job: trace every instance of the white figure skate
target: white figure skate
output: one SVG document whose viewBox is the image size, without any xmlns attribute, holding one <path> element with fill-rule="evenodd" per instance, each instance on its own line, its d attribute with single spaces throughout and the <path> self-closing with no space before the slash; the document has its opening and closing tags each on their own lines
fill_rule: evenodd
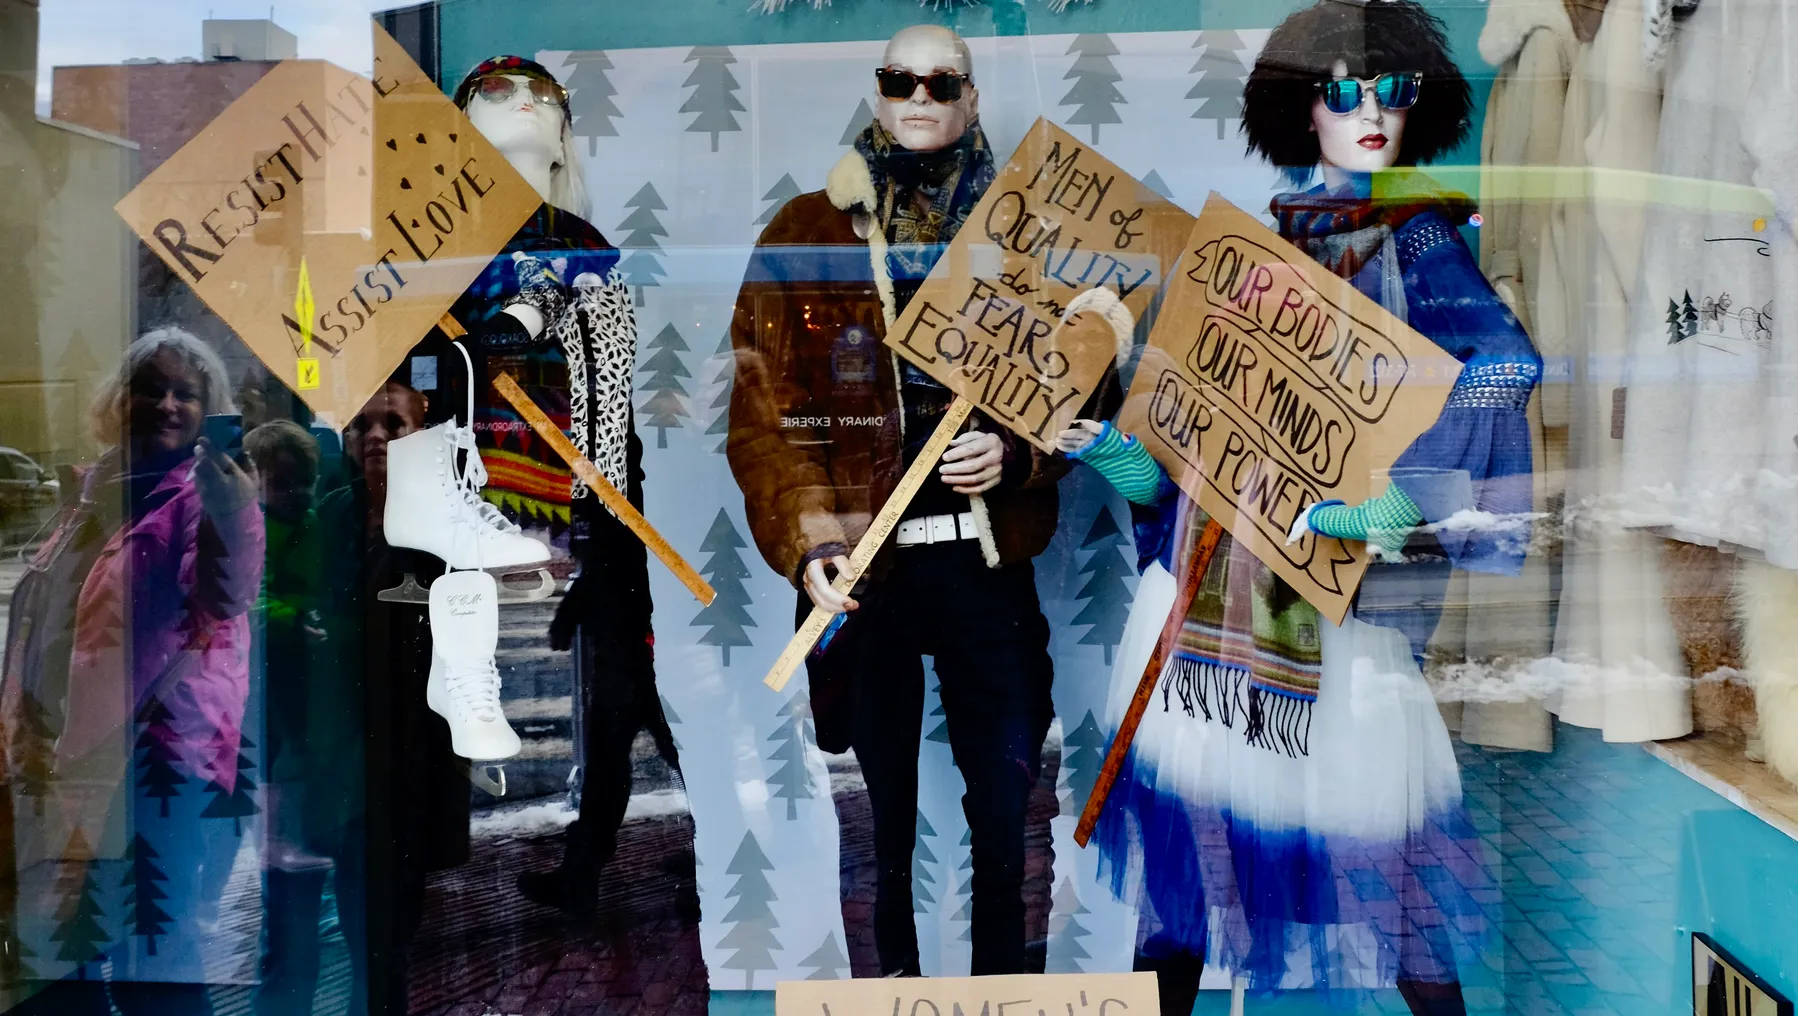
<svg viewBox="0 0 1798 1016">
<path fill-rule="evenodd" d="M 498 630 L 497 587 L 493 576 L 483 571 L 449 572 L 433 582 L 429 589 L 429 622 L 433 639 L 433 651 L 426 691 L 427 705 L 448 721 L 454 753 L 473 760 L 509 759 L 521 750 L 521 739 L 505 720 L 500 703 L 500 679 L 495 663 Z"/>
<path fill-rule="evenodd" d="M 403 437 L 388 443 L 388 491 L 384 519 L 385 538 L 390 545 L 423 551 L 441 558 L 450 569 L 514 569 L 542 564 L 551 558 L 547 546 L 525 534 L 479 494 L 487 479 L 471 428 L 457 427 L 452 421 Z"/>
</svg>

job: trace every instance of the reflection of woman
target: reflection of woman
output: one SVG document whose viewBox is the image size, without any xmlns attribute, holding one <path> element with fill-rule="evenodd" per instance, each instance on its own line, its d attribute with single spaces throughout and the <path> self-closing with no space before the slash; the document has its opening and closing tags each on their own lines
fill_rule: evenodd
<svg viewBox="0 0 1798 1016">
<path fill-rule="evenodd" d="M 1309 505 L 1293 526 L 1305 540 L 1320 534 L 1412 551 L 1408 563 L 1370 568 L 1354 609 L 1341 626 L 1332 624 L 1227 535 L 1203 578 L 1099 830 L 1100 847 L 1119 890 L 1138 872 L 1145 891 L 1140 967 L 1160 972 L 1164 1012 L 1189 1012 L 1205 957 L 1258 989 L 1399 987 L 1414 1013 L 1464 1013 L 1452 949 L 1481 925 L 1476 899 L 1486 883 L 1448 735 L 1418 667 L 1450 567 L 1515 574 L 1525 541 L 1488 530 L 1406 538 L 1419 523 L 1436 523 L 1463 509 L 1516 514 L 1530 505 L 1530 446 L 1524 411 L 1541 363 L 1517 322 L 1493 294 L 1454 228 L 1469 220 L 1471 204 L 1417 174 L 1386 171 L 1435 157 L 1456 144 L 1466 129 L 1469 90 L 1447 54 L 1440 25 L 1414 1 L 1368 4 L 1324 0 L 1281 23 L 1260 56 L 1245 91 L 1244 127 L 1251 147 L 1301 180 L 1321 168 L 1323 185 L 1272 202 L 1280 233 L 1466 365 L 1438 421 L 1400 456 L 1384 494 L 1359 505 Z M 1177 575 L 1206 519 L 1134 439 L 1084 420 L 1062 435 L 1063 448 L 1093 465 L 1138 506 L 1138 547 L 1146 566 L 1113 683 L 1113 716 L 1120 716 L 1173 602 Z"/>
<path fill-rule="evenodd" d="M 426 707 L 424 693 L 433 647 L 426 611 L 419 605 L 379 601 L 376 594 L 412 572 L 424 584 L 442 573 L 442 562 L 428 554 L 389 546 L 383 531 L 388 488 L 388 445 L 423 428 L 428 401 L 415 390 L 392 379 L 363 406 L 344 431 L 344 447 L 353 480 L 323 498 L 318 511 L 324 551 L 321 664 L 311 672 L 307 740 L 308 797 L 307 840 L 335 859 L 337 904 L 352 962 L 351 1012 L 406 1013 L 408 948 L 422 917 L 427 873 L 464 864 L 469 858 L 469 786 L 466 763 L 451 752 L 449 727 Z M 307 894 L 288 915 L 290 963 L 316 947 L 318 895 Z M 292 980 L 285 1000 L 299 1012 L 310 1011 L 310 980 Z M 281 999 L 270 997 L 263 1012 L 282 1012 Z M 315 970 L 309 957 L 298 969 Z"/>
<path fill-rule="evenodd" d="M 53 747 L 53 769 L 24 790 L 59 803 L 26 813 L 40 817 L 37 850 L 20 853 L 21 916 L 39 915 L 47 927 L 21 929 L 44 967 L 67 976 L 32 1003 L 61 1016 L 108 1013 L 108 986 L 97 981 L 98 960 L 111 960 L 110 1003 L 123 1013 L 210 1013 L 201 959 L 216 929 L 219 896 L 255 814 L 254 747 L 242 734 L 249 689 L 247 612 L 257 597 L 263 562 L 263 526 L 251 477 L 199 437 L 205 414 L 232 410 L 223 367 L 212 350 L 184 331 L 162 328 L 132 343 L 118 374 L 96 398 L 96 434 L 117 442 L 84 477 L 80 504 L 67 512 L 17 592 L 8 648 L 7 709 L 34 712 Z M 9 744 L 9 764 L 28 760 L 28 738 Z M 119 902 L 105 893 L 122 884 L 130 894 Z"/>
</svg>

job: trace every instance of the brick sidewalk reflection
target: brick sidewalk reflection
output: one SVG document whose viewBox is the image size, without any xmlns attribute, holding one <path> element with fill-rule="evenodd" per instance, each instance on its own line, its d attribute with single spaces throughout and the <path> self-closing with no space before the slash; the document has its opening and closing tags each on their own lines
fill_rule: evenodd
<svg viewBox="0 0 1798 1016">
<path fill-rule="evenodd" d="M 412 949 L 411 1012 L 425 1016 L 704 1016 L 709 996 L 700 943 L 693 863 L 690 815 L 631 820 L 621 834 L 618 855 L 603 873 L 599 913 L 592 922 L 575 922 L 521 900 L 511 885 L 517 872 L 551 868 L 561 854 L 561 836 L 476 841 L 475 861 L 432 877 L 422 930 Z M 849 957 L 854 976 L 877 975 L 871 920 L 875 873 L 867 799 L 859 789 L 835 797 L 843 833 L 841 863 Z M 1055 814 L 1055 759 L 1048 757 L 1033 797 L 1027 830 L 1027 935 L 1035 943 L 1045 936 L 1050 889 L 1050 820 Z M 1033 960 L 1040 970 L 1039 946 Z"/>
</svg>

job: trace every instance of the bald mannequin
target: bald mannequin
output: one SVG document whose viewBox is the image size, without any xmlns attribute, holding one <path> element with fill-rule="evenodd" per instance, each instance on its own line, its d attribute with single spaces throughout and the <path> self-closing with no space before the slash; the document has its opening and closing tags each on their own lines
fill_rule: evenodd
<svg viewBox="0 0 1798 1016">
<path fill-rule="evenodd" d="M 961 803 L 970 831 L 970 973 L 1019 974 L 1026 971 L 1026 817 L 1053 711 L 1050 631 L 1037 594 L 1032 560 L 1054 537 L 1058 508 L 1055 483 L 1070 461 L 1042 453 L 984 416 L 958 436 L 905 508 L 881 570 L 847 593 L 832 584 L 847 569 L 853 526 L 891 492 L 890 482 L 912 464 L 954 401 L 953 391 L 896 358 L 846 356 L 897 322 L 997 177 L 995 158 L 980 127 L 970 48 L 955 32 L 934 25 L 906 28 L 893 36 L 872 73 L 874 117 L 826 177 L 826 189 L 789 200 L 764 231 L 739 295 L 731 336 L 738 363 L 727 448 L 758 548 L 776 573 L 793 576 L 802 590 L 799 617 L 816 608 L 849 616 L 827 652 L 807 659 L 820 743 L 856 751 L 869 801 L 877 872 L 872 922 L 881 975 L 918 975 L 922 970 L 912 886 L 925 680 L 922 660 L 932 658 L 951 750 L 967 790 Z M 823 422 L 789 427 L 792 418 Z"/>
<path fill-rule="evenodd" d="M 892 100 L 876 94 L 876 119 L 910 152 L 933 152 L 948 147 L 958 141 L 978 114 L 978 92 L 973 86 L 971 53 L 965 41 L 949 28 L 933 25 L 917 25 L 901 30 L 889 41 L 883 56 L 883 67 L 907 71 L 922 78 L 941 71 L 954 72 L 968 78 L 960 98 L 948 105 L 932 100 L 921 82 L 907 100 Z"/>
</svg>

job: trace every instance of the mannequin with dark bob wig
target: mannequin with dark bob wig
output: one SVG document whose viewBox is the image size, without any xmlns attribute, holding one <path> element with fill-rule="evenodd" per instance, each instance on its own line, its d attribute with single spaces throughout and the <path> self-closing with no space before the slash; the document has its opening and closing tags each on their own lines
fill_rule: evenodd
<svg viewBox="0 0 1798 1016">
<path fill-rule="evenodd" d="M 1272 32 L 1244 86 L 1242 131 L 1250 148 L 1303 183 L 1320 161 L 1320 149 L 1315 131 L 1294 132 L 1293 124 L 1307 122 L 1317 95 L 1317 84 L 1332 78 L 1334 61 L 1343 60 L 1349 77 L 1372 79 L 1383 73 L 1421 73 L 1422 79 L 1416 104 L 1411 107 L 1395 165 L 1411 166 L 1434 161 L 1461 144 L 1471 127 L 1472 90 L 1450 56 L 1441 23 L 1416 3 L 1343 0 L 1327 0 L 1288 17 Z"/>
<path fill-rule="evenodd" d="M 1244 132 L 1249 146 L 1303 186 L 1321 169 L 1321 184 L 1274 197 L 1270 209 L 1282 236 L 1456 359 L 1462 368 L 1439 417 L 1371 487 L 1384 492 L 1359 504 L 1292 504 L 1289 542 L 1317 549 L 1320 535 L 1365 544 L 1374 560 L 1343 623 L 1334 624 L 1226 534 L 1210 563 L 1094 836 L 1114 892 L 1141 905 L 1137 968 L 1158 973 L 1163 1013 L 1190 1013 L 1207 961 L 1257 993 L 1296 987 L 1336 994 L 1396 987 L 1415 1014 L 1465 1014 L 1456 957 L 1476 950 L 1494 890 L 1478 836 L 1464 808 L 1453 746 L 1420 666 L 1453 569 L 1516 575 L 1527 549 L 1532 490 L 1531 434 L 1525 413 L 1542 365 L 1526 333 L 1489 286 L 1456 228 L 1470 222 L 1475 205 L 1412 167 L 1450 151 L 1468 132 L 1469 88 L 1450 57 L 1441 25 L 1417 3 L 1324 0 L 1287 18 L 1272 34 L 1245 86 Z M 1089 463 L 1133 503 L 1142 576 L 1112 676 L 1112 715 L 1119 716 L 1152 652 L 1206 517 L 1137 441 L 1108 423 L 1078 421 L 1057 438 L 1064 453 Z"/>
</svg>

